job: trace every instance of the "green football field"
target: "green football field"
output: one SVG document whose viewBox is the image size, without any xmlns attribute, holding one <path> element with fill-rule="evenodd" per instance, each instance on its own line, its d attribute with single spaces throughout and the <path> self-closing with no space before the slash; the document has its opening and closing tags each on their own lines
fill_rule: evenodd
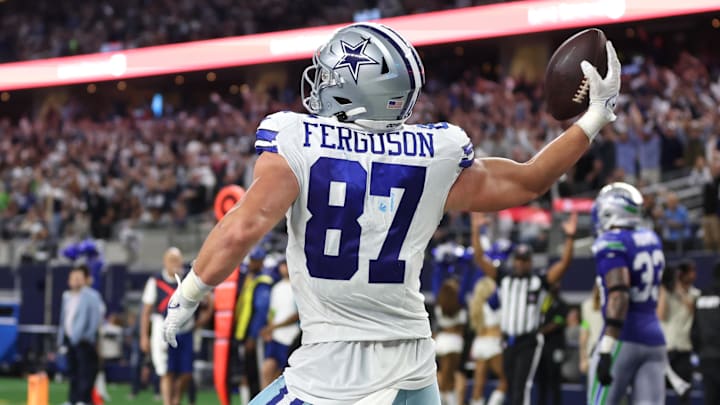
<svg viewBox="0 0 720 405">
<path fill-rule="evenodd" d="M 7 378 L 0 378 L 0 405 L 27 405 L 27 380 Z M 111 401 L 105 403 L 113 405 L 120 405 L 161 404 L 161 400 L 155 401 L 154 396 L 150 391 L 143 391 L 136 398 L 132 400 L 127 397 L 130 390 L 129 385 L 108 384 L 108 390 L 111 397 Z M 65 402 L 67 398 L 67 392 L 68 386 L 66 382 L 61 383 L 50 382 L 50 405 L 59 405 Z M 198 393 L 197 405 L 216 404 L 218 403 L 215 392 L 211 390 L 200 390 Z M 187 399 L 183 402 L 187 405 Z"/>
</svg>

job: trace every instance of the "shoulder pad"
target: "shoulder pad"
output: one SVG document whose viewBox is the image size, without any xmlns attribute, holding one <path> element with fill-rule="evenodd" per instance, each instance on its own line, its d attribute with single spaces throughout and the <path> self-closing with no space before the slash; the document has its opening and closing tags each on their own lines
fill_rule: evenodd
<svg viewBox="0 0 720 405">
<path fill-rule="evenodd" d="M 593 254 L 597 254 L 603 251 L 627 252 L 626 244 L 624 243 L 623 238 L 621 233 L 611 232 L 607 232 L 597 238 L 592 247 Z"/>
<path fill-rule="evenodd" d="M 276 137 L 281 130 L 297 121 L 298 114 L 287 111 L 283 111 L 268 115 L 260 123 L 256 132 L 256 139 L 255 146 L 257 154 L 267 152 L 278 153 Z"/>
<path fill-rule="evenodd" d="M 460 157 L 459 166 L 462 168 L 466 168 L 472 165 L 475 156 L 474 147 L 470 139 L 464 130 L 459 126 L 443 122 L 441 123 L 427 125 L 435 125 L 434 129 L 438 129 L 442 131 L 442 135 L 448 137 L 455 146 L 460 149 Z"/>
<path fill-rule="evenodd" d="M 279 112 L 273 113 L 266 116 L 260 123 L 257 129 L 263 129 L 278 132 L 285 127 L 297 121 L 298 117 L 302 114 L 295 113 L 290 111 L 281 111 Z"/>
</svg>

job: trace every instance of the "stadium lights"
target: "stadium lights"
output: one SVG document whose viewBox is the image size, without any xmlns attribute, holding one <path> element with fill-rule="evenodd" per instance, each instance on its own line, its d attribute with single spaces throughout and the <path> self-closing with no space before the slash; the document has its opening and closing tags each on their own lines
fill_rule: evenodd
<svg viewBox="0 0 720 405">
<path fill-rule="evenodd" d="M 327 26 L 150 47 L 97 54 L 0 64 L 0 91 L 133 78 L 182 72 L 214 69 L 308 58 L 340 25 Z M 529 0 L 520 2 L 503 3 L 398 17 L 378 20 L 401 32 L 414 44 L 419 46 L 571 28 L 602 25 L 715 11 L 720 10 L 720 0 Z"/>
</svg>

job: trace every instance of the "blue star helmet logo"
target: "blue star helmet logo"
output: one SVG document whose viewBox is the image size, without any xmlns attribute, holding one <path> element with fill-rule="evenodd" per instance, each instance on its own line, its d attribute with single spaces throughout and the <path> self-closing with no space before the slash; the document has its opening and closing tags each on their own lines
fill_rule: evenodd
<svg viewBox="0 0 720 405">
<path fill-rule="evenodd" d="M 378 62 L 364 53 L 366 47 L 370 40 L 368 37 L 357 44 L 353 45 L 341 40 L 341 44 L 343 52 L 343 56 L 332 69 L 335 70 L 344 67 L 348 68 L 356 84 L 357 84 L 360 65 L 378 65 Z"/>
</svg>

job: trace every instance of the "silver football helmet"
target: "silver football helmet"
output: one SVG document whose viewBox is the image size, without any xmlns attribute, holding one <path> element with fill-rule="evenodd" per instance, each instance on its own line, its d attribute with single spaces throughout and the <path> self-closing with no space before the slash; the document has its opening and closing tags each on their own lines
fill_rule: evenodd
<svg viewBox="0 0 720 405">
<path fill-rule="evenodd" d="M 613 227 L 635 228 L 642 223 L 642 212 L 643 198 L 640 192 L 636 188 L 629 184 L 621 182 L 615 182 L 603 187 L 599 193 L 593 205 L 591 214 L 593 223 L 597 232 L 606 231 Z"/>
<path fill-rule="evenodd" d="M 313 56 L 313 64 L 305 69 L 301 85 L 303 104 L 310 113 L 322 116 L 335 116 L 342 122 L 352 122 L 373 130 L 384 130 L 399 127 L 409 118 L 424 83 L 424 67 L 414 47 L 395 31 L 384 25 L 372 23 L 357 23 L 342 28 L 335 33 L 330 40 L 319 48 Z M 306 96 L 306 88 L 309 83 L 310 93 Z"/>
</svg>

